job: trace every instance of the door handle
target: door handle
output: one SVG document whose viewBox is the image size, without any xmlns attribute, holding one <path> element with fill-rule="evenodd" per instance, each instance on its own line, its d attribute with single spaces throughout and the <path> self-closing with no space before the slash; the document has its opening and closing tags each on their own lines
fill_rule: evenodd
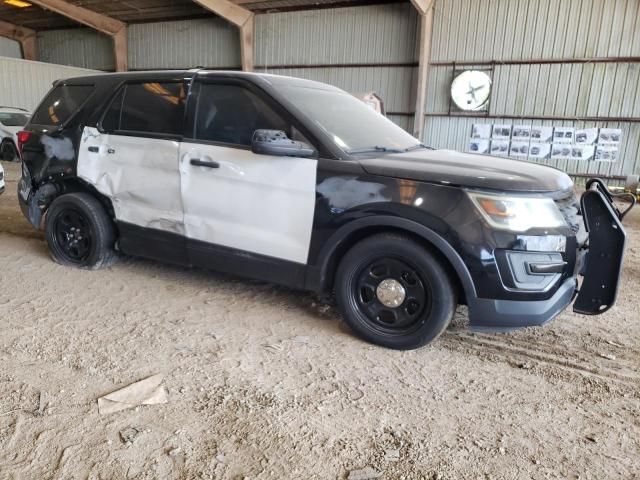
<svg viewBox="0 0 640 480">
<path fill-rule="evenodd" d="M 99 153 L 99 147 L 95 146 L 90 146 L 89 148 L 88 146 L 88 151 L 94 153 Z"/>
<path fill-rule="evenodd" d="M 568 262 L 551 262 L 547 263 L 528 263 L 530 273 L 535 274 L 542 274 L 563 273 L 566 266 Z"/>
<path fill-rule="evenodd" d="M 220 166 L 218 162 L 212 161 L 205 161 L 198 159 L 191 159 L 190 161 L 191 165 L 204 167 L 211 168 L 219 168 Z"/>
</svg>

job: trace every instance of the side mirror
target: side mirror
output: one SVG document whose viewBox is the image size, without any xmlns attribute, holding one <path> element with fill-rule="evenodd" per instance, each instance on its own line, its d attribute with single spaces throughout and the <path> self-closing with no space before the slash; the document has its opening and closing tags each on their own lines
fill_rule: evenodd
<svg viewBox="0 0 640 480">
<path fill-rule="evenodd" d="M 313 147 L 304 142 L 291 140 L 287 136 L 284 131 L 276 130 L 259 129 L 254 132 L 252 139 L 252 145 L 251 149 L 253 153 L 265 155 L 280 156 L 299 157 L 306 158 L 315 156 L 316 152 Z"/>
</svg>

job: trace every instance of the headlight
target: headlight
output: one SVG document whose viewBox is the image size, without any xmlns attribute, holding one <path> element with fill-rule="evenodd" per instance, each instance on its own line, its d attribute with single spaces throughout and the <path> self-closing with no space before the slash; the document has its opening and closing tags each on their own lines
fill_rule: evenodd
<svg viewBox="0 0 640 480">
<path fill-rule="evenodd" d="M 566 226 L 566 222 L 552 198 L 497 195 L 475 192 L 467 192 L 471 199 L 482 215 L 489 223 L 493 227 L 504 230 L 523 232 L 533 228 L 550 228 Z"/>
</svg>

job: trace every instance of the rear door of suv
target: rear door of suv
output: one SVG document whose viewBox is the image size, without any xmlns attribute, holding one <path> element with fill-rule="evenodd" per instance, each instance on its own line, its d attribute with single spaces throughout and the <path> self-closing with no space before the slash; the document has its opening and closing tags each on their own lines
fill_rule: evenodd
<svg viewBox="0 0 640 480">
<path fill-rule="evenodd" d="M 184 125 L 184 118 L 188 84 L 183 80 L 171 81 L 142 81 L 128 82 L 119 87 L 100 122 L 97 128 L 85 128 L 78 158 L 78 176 L 87 181 L 112 200 L 120 234 L 121 248 L 127 253 L 149 256 L 158 256 L 165 260 L 183 263 L 184 251 L 181 247 L 184 228 L 179 166 L 179 151 Z M 158 253 L 150 252 L 147 240 L 152 237 Z"/>
</svg>

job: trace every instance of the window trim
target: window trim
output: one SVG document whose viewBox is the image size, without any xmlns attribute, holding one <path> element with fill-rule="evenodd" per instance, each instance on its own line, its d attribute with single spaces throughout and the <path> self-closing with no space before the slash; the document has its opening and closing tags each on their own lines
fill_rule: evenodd
<svg viewBox="0 0 640 480">
<path fill-rule="evenodd" d="M 202 85 L 231 85 L 244 88 L 257 96 L 279 116 L 286 122 L 298 130 L 309 142 L 316 152 L 316 156 L 310 158 L 319 158 L 319 150 L 317 146 L 320 143 L 297 118 L 293 115 L 279 102 L 253 82 L 238 78 L 218 77 L 200 77 L 196 75 L 193 80 L 189 104 L 187 108 L 188 118 L 185 130 L 185 134 L 182 141 L 186 143 L 232 148 L 240 150 L 251 151 L 251 145 L 247 145 L 225 142 L 201 139 L 196 139 L 197 117 L 200 104 L 201 89 Z"/>
<path fill-rule="evenodd" d="M 114 135 L 141 138 L 157 139 L 175 141 L 182 141 L 184 137 L 185 129 L 187 125 L 187 109 L 191 93 L 192 85 L 191 79 L 171 80 L 166 80 L 158 81 L 151 78 L 147 79 L 139 79 L 120 82 L 114 89 L 96 124 L 97 129 L 100 133 Z M 129 85 L 140 85 L 146 83 L 181 84 L 185 85 L 186 91 L 182 124 L 182 132 L 178 134 L 171 134 L 167 133 L 117 129 L 110 131 L 105 130 L 103 126 L 103 122 L 111 107 L 116 100 L 120 92 L 124 92 L 122 96 L 122 101 L 120 107 L 120 116 L 118 126 L 121 127 L 122 115 L 122 109 L 126 95 L 126 90 Z"/>
<path fill-rule="evenodd" d="M 84 109 L 85 105 L 90 101 L 97 91 L 96 83 L 78 83 L 56 82 L 43 98 L 42 100 L 34 110 L 27 124 L 29 126 L 33 125 L 43 127 L 54 127 L 57 131 L 65 129 Z M 92 91 L 83 102 L 80 103 L 70 117 L 64 122 L 59 125 L 53 125 L 43 124 L 32 122 L 36 114 L 42 108 L 45 101 L 54 90 L 59 87 L 93 87 Z"/>
</svg>

